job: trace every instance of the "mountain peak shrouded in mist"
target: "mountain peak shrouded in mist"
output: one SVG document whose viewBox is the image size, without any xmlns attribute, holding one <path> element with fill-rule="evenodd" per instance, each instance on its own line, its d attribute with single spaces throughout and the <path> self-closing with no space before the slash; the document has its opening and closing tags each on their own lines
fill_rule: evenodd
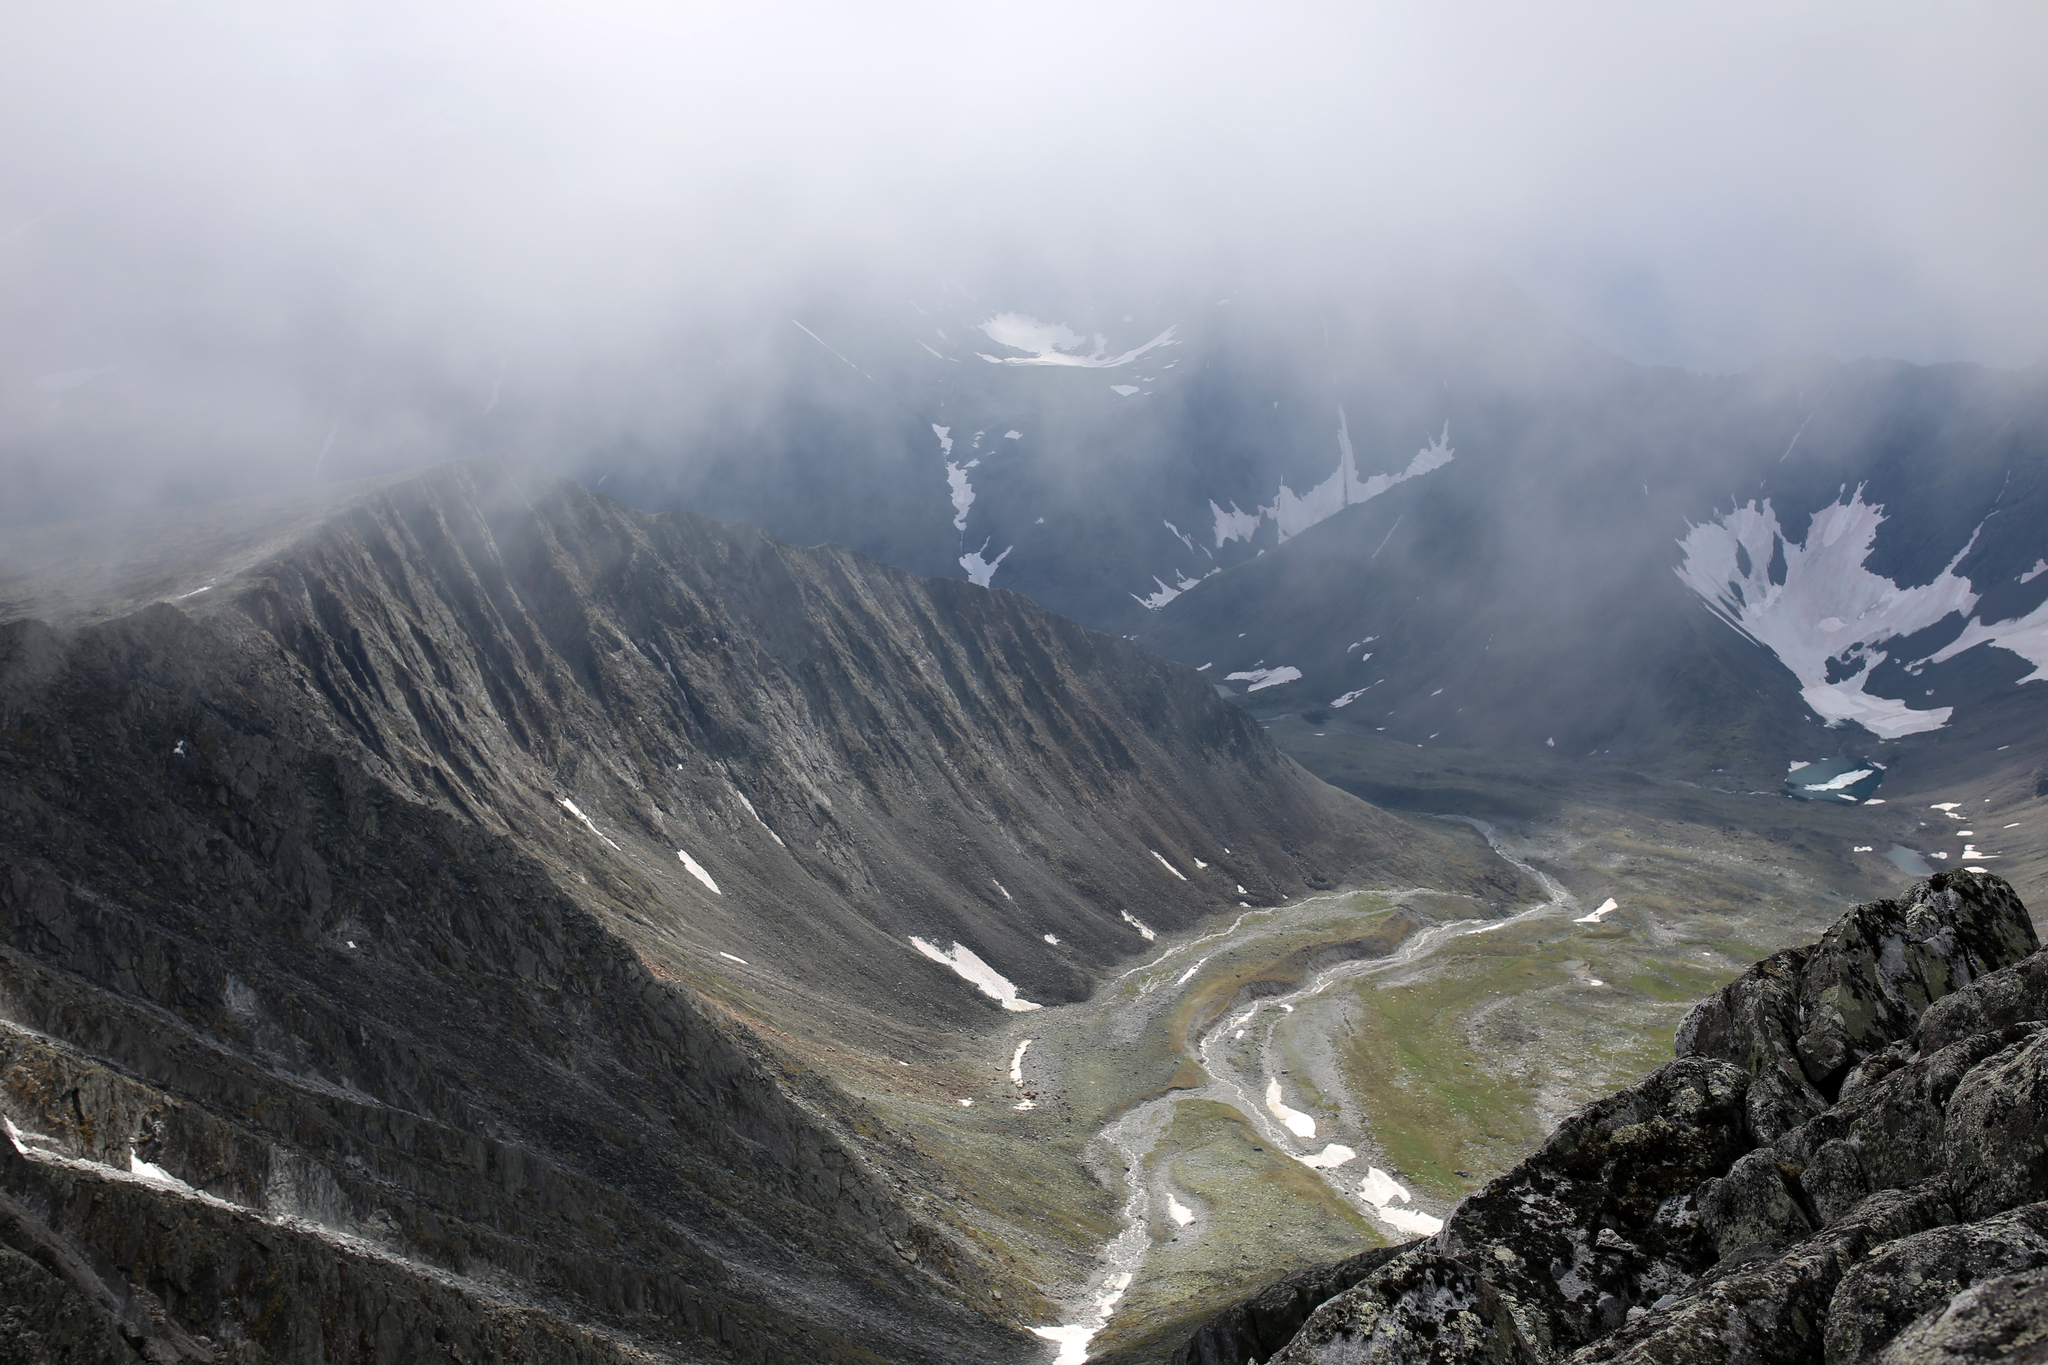
<svg viewBox="0 0 2048 1365">
<path fill-rule="evenodd" d="M 789 318 L 876 373 L 813 307 L 833 295 L 907 298 L 935 281 L 980 304 L 930 347 L 973 365 L 1131 369 L 1163 358 L 1170 325 L 1141 304 L 1174 296 L 1209 306 L 1255 288 L 1334 289 L 1476 270 L 1498 270 L 1600 344 L 1638 361 L 1735 372 L 1773 355 L 1883 355 L 2015 365 L 2043 360 L 2044 96 L 2030 64 L 2041 21 L 2026 7 L 1981 6 L 1964 14 L 1742 3 L 1684 15 L 1606 5 L 1294 6 L 1260 11 L 1140 4 L 1107 15 L 1063 5 L 931 15 L 802 3 L 716 16 L 622 1 L 581 8 L 368 5 L 335 12 L 152 11 L 115 0 L 0 19 L 0 119 L 29 133 L 0 149 L 0 462 L 12 524 L 277 490 L 495 451 L 577 469 L 588 459 L 653 451 L 682 460 L 739 407 L 771 421 Z"/>
</svg>

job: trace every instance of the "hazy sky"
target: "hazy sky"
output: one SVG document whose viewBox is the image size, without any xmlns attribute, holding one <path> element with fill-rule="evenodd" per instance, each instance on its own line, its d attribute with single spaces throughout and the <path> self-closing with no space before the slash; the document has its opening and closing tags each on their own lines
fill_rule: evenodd
<svg viewBox="0 0 2048 1365">
<path fill-rule="evenodd" d="M 507 385 L 592 395 L 674 337 L 764 316 L 818 284 L 1029 259 L 1037 269 L 1176 282 L 1285 270 L 1311 278 L 1427 267 L 1495 267 L 1599 341 L 1636 360 L 1723 369 L 1810 350 L 2028 365 L 2048 358 L 2048 6 L 2024 3 L 1002 4 L 225 3 L 10 5 L 0 34 L 0 466 L 18 509 L 118 471 L 128 491 L 245 468 L 311 468 L 325 449 L 444 452 L 450 423 Z"/>
</svg>

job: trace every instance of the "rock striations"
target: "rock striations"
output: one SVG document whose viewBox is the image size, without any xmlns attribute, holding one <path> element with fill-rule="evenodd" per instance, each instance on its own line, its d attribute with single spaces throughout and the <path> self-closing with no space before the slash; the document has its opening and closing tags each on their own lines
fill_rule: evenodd
<svg viewBox="0 0 2048 1365">
<path fill-rule="evenodd" d="M 2025 910 L 2000 878 L 1959 871 L 1920 882 L 1902 899 L 1856 906 L 1815 945 L 1773 955 L 1692 1009 L 1678 1033 L 1678 1058 L 1631 1089 L 1579 1109 L 1531 1157 L 1458 1205 L 1441 1233 L 1398 1252 L 1296 1277 L 1214 1320 L 1176 1354 L 1175 1365 L 1418 1365 L 1422 1362 L 1569 1362 L 1686 1365 L 1731 1362 L 1921 1363 L 2048 1359 L 2048 961 Z M 1307 1304 L 1319 1276 L 1336 1293 Z"/>
<path fill-rule="evenodd" d="M 1012 1016 L 944 956 L 1004 981 L 1013 1006 L 1084 998 L 1109 964 L 1145 947 L 1133 922 L 1173 930 L 1230 905 L 1351 881 L 1443 884 L 1453 847 L 1309 779 L 1195 674 L 1054 617 L 1014 594 L 915 578 L 830 546 L 806 550 L 687 515 L 643 516 L 585 490 L 476 462 L 360 489 L 284 539 L 184 544 L 154 606 L 88 611 L 75 584 L 42 595 L 67 609 L 0 625 L 0 1280 L 7 1348 L 30 1360 L 997 1362 L 1041 1353 L 1022 1326 L 1050 1307 L 977 1232 L 959 1191 L 834 1076 L 863 1059 L 911 1059 Z"/>
</svg>

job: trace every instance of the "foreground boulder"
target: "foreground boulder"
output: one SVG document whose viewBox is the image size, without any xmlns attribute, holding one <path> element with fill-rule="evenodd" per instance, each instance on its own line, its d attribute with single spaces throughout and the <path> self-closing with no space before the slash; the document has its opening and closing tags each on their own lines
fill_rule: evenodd
<svg viewBox="0 0 2048 1365">
<path fill-rule="evenodd" d="M 2001 878 L 1964 872 L 1934 875 L 1903 897 L 1855 907 L 1816 944 L 1772 955 L 1695 1007 L 1678 1030 L 1678 1058 L 1638 1084 L 1573 1113 L 1533 1155 L 1462 1202 L 1437 1236 L 1409 1245 L 1315 1309 L 1268 1365 L 1417 1365 L 1440 1362 L 1787 1362 L 2048 1360 L 2048 960 L 2025 908 Z"/>
</svg>

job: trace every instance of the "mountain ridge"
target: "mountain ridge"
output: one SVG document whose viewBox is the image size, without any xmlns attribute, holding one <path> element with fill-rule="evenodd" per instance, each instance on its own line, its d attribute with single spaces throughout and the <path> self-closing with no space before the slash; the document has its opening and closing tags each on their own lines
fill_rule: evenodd
<svg viewBox="0 0 2048 1365">
<path fill-rule="evenodd" d="M 443 1326 L 474 1356 L 499 1332 L 534 1358 L 625 1359 L 647 1351 L 751 1360 L 1020 1358 L 1033 1348 L 1021 1325 L 1053 1313 L 1005 1231 L 935 1164 L 923 1136 L 846 1086 L 872 1070 L 927 1107 L 962 1081 L 972 1043 L 1010 1015 L 981 980 L 914 945 L 985 963 L 1029 1004 L 1078 997 L 1106 967 L 1162 933 L 1252 897 L 1443 862 L 1476 889 L 1521 895 L 1520 875 L 1455 839 L 1380 814 L 1308 777 L 1196 677 L 1001 591 L 923 582 L 839 550 L 802 551 L 684 514 L 656 517 L 485 461 L 367 489 L 299 542 L 201 593 L 94 624 L 0 626 L 0 757 L 7 769 L 0 893 L 12 1055 L 1 1096 L 17 1126 L 6 1173 L 16 1242 L 86 1247 L 141 1345 L 207 1337 L 233 1358 L 406 1357 Z M 264 1317 L 234 1305 L 301 1301 L 323 1308 Z M 162 1235 L 122 1240 L 135 1209 Z"/>
</svg>

